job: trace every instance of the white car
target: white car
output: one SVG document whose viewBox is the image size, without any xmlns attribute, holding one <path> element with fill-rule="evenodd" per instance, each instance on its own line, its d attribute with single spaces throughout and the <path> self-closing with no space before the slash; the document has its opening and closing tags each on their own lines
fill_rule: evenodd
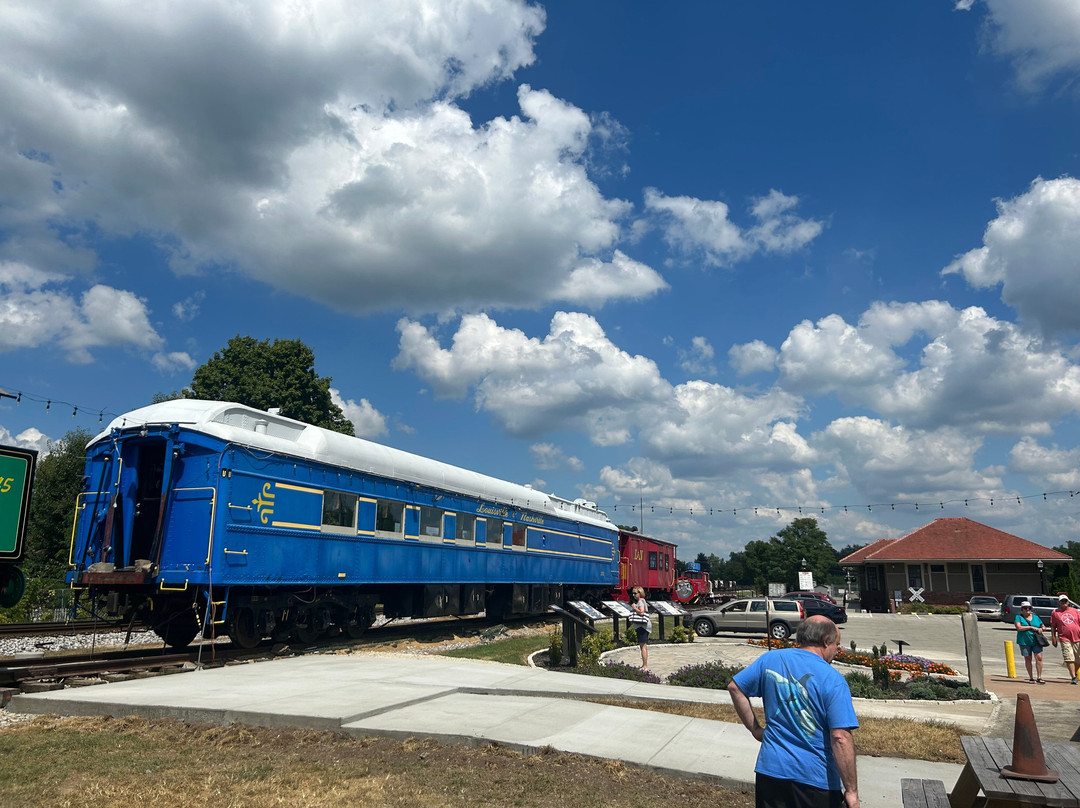
<svg viewBox="0 0 1080 808">
<path fill-rule="evenodd" d="M 1002 607 L 1000 602 L 993 596 L 972 596 L 968 603 L 968 611 L 976 614 L 978 619 L 985 619 L 1000 620 L 1002 615 Z"/>
</svg>

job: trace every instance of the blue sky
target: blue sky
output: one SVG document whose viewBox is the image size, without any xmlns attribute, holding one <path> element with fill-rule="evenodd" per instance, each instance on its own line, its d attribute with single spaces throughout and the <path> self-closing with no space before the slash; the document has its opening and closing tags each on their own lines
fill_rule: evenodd
<svg viewBox="0 0 1080 808">
<path fill-rule="evenodd" d="M 1080 538 L 1080 374 L 1080 1 L 934 0 L 901 4 L 526 2 L 487 0 L 372 2 L 0 2 L 0 387 L 23 400 L 0 399 L 0 442 L 42 448 L 76 425 L 96 431 L 99 412 L 118 414 L 189 384 L 193 370 L 236 334 L 306 341 L 361 436 L 561 495 L 595 500 L 616 520 L 680 543 L 682 557 L 736 551 L 802 515 L 815 515 L 836 546 L 900 536 L 938 516 L 967 516 L 1050 546 Z"/>
</svg>

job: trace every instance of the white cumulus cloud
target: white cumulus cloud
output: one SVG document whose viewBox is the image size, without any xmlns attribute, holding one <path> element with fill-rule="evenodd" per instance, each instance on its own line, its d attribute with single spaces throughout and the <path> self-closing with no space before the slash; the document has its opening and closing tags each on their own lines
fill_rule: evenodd
<svg viewBox="0 0 1080 808">
<path fill-rule="evenodd" d="M 0 157 L 0 257 L 44 269 L 86 273 L 95 269 L 92 234 L 147 237 L 166 252 L 176 272 L 236 269 L 277 287 L 350 312 L 397 307 L 415 311 L 528 306 L 559 299 L 595 308 L 614 298 L 644 298 L 667 287 L 657 272 L 619 249 L 631 204 L 604 196 L 589 175 L 590 162 L 618 133 L 618 122 L 588 114 L 541 88 L 518 87 L 518 114 L 474 122 L 458 102 L 534 61 L 533 44 L 546 25 L 543 8 L 518 0 L 403 0 L 395 2 L 165 0 L 149 5 L 70 1 L 44 4 L 3 3 L 0 27 L 0 105 L 5 111 L 5 138 Z M 173 309 L 182 321 L 195 315 L 198 301 L 192 298 Z"/>
<path fill-rule="evenodd" d="M 824 225 L 821 221 L 801 218 L 790 211 L 798 204 L 798 198 L 773 189 L 764 197 L 752 201 L 751 213 L 757 223 L 748 228 L 741 228 L 730 219 L 728 205 L 721 201 L 705 200 L 687 196 L 668 196 L 653 187 L 644 191 L 645 210 L 662 230 L 665 241 L 675 250 L 688 256 L 700 256 L 707 265 L 726 266 L 749 257 L 757 252 L 786 254 L 805 247 L 822 232 Z"/>
<path fill-rule="evenodd" d="M 329 391 L 331 396 L 331 401 L 341 408 L 346 418 L 353 423 L 355 436 L 369 439 L 381 436 L 388 432 L 385 416 L 381 413 L 365 398 L 361 398 L 359 402 L 352 399 L 346 399 L 342 397 L 338 389 L 331 387 Z"/>
<path fill-rule="evenodd" d="M 1036 179 L 1025 193 L 1015 198 L 998 202 L 998 216 L 987 225 L 982 245 L 961 255 L 943 270 L 944 274 L 959 273 L 975 288 L 989 288 L 1000 284 L 1002 300 L 1016 309 L 1023 320 L 1049 335 L 1080 331 L 1080 180 L 1071 176 L 1053 180 Z"/>
</svg>

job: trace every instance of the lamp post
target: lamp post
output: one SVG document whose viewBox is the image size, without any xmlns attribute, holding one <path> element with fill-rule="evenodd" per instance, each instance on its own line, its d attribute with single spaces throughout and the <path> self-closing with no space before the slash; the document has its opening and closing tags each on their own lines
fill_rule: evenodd
<svg viewBox="0 0 1080 808">
<path fill-rule="evenodd" d="M 1039 571 L 1040 579 L 1040 593 L 1044 595 L 1046 594 L 1045 576 L 1044 562 L 1040 559 L 1037 563 L 1037 567 Z"/>
</svg>

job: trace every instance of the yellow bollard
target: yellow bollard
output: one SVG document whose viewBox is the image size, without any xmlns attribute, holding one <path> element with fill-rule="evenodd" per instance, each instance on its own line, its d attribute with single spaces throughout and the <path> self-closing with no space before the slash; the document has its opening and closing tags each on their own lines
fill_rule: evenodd
<svg viewBox="0 0 1080 808">
<path fill-rule="evenodd" d="M 1016 679 L 1016 669 L 1012 641 L 1005 640 L 1004 643 L 1008 678 L 1012 679 Z"/>
</svg>

